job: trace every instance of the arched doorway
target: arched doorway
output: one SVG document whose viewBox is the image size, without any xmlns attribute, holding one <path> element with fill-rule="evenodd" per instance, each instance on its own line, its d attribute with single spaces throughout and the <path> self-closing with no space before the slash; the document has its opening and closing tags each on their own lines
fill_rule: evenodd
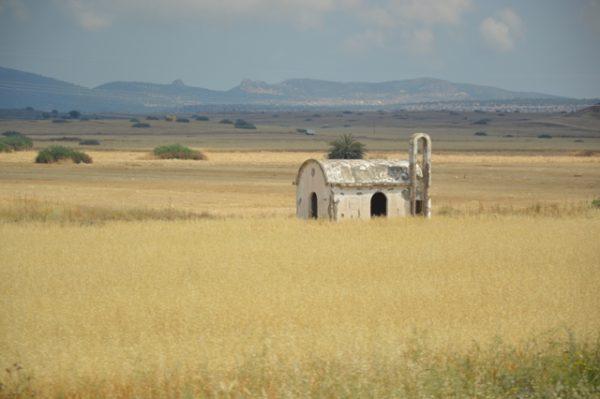
<svg viewBox="0 0 600 399">
<path fill-rule="evenodd" d="M 382 192 L 377 192 L 372 196 L 371 201 L 371 217 L 383 217 L 387 216 L 387 197 Z"/>
<path fill-rule="evenodd" d="M 316 193 L 313 192 L 311 195 L 310 202 L 310 217 L 316 219 L 318 218 L 318 199 Z"/>
</svg>

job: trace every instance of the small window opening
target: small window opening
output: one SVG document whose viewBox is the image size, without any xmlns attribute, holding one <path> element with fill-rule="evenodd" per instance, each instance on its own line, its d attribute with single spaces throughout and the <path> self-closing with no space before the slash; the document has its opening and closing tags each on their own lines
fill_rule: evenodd
<svg viewBox="0 0 600 399">
<path fill-rule="evenodd" d="M 377 192 L 372 196 L 371 201 L 371 217 L 383 217 L 387 216 L 387 197 L 382 192 Z"/>
<path fill-rule="evenodd" d="M 316 219 L 318 218 L 318 201 L 317 194 L 313 192 L 311 195 L 310 208 L 310 217 Z"/>
</svg>

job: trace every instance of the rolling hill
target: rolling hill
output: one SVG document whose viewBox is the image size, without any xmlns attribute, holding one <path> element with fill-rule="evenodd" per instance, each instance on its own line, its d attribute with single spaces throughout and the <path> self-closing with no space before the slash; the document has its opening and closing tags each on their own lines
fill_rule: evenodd
<svg viewBox="0 0 600 399">
<path fill-rule="evenodd" d="M 124 109 L 136 109 L 136 104 L 118 99 L 108 93 L 102 93 L 95 90 L 35 74 L 7 68 L 0 67 L 0 108 L 19 108 L 32 107 L 43 110 L 50 110 L 55 109 L 64 111 L 74 109 L 92 112 L 113 111 Z"/>
<path fill-rule="evenodd" d="M 478 101 L 510 101 L 522 99 L 561 99 L 559 97 L 538 93 L 508 91 L 496 87 L 457 83 L 431 78 L 423 78 L 375 83 L 359 82 L 338 82 L 309 79 L 292 79 L 273 84 L 260 81 L 245 80 L 239 85 L 227 91 L 219 91 L 185 85 L 180 79 L 168 84 L 137 82 L 110 82 L 94 88 L 87 88 L 62 81 L 18 70 L 0 67 L 0 108 L 23 108 L 28 106 L 44 110 L 57 109 L 61 110 L 76 109 L 88 112 L 145 112 L 183 109 L 191 106 L 236 104 L 254 106 L 286 106 L 293 107 L 322 106 L 326 107 L 369 106 L 382 107 L 407 104 L 435 102 Z"/>
</svg>

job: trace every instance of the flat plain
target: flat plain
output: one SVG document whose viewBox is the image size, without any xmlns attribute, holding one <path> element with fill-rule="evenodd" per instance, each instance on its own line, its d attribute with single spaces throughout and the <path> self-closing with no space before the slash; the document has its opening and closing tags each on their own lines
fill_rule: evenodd
<svg viewBox="0 0 600 399">
<path fill-rule="evenodd" d="M 212 121 L 183 123 L 150 120 L 150 129 L 133 129 L 128 119 L 73 121 L 58 124 L 47 121 L 0 121 L 0 131 L 17 130 L 33 138 L 35 149 L 58 143 L 86 150 L 95 161 L 89 165 L 35 165 L 35 151 L 0 154 L 0 361 L 0 397 L 600 397 L 600 253 L 596 244 L 600 231 L 600 211 L 590 204 L 600 196 L 600 121 L 592 115 L 493 113 L 399 112 L 391 113 L 325 112 L 209 115 Z M 341 133 L 351 133 L 367 144 L 370 158 L 406 158 L 407 138 L 415 131 L 429 132 L 433 141 L 433 218 L 343 222 L 301 221 L 294 219 L 294 175 L 304 159 L 324 157 L 328 142 Z M 180 143 L 205 151 L 207 161 L 154 160 L 149 154 L 154 145 Z M 217 122 L 241 117 L 258 125 L 256 130 L 243 131 Z M 96 138 L 102 145 L 88 149 L 75 138 Z M 297 133 L 298 128 L 316 128 L 315 137 Z"/>
</svg>

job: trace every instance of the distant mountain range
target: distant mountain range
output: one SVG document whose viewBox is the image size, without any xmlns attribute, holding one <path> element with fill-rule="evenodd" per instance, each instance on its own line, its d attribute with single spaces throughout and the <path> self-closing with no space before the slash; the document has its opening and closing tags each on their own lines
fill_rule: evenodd
<svg viewBox="0 0 600 399">
<path fill-rule="evenodd" d="M 185 85 L 180 79 L 170 84 L 160 84 L 137 82 L 110 82 L 92 89 L 31 73 L 0 67 L 0 108 L 17 108 L 32 107 L 43 110 L 57 109 L 61 111 L 75 109 L 87 112 L 145 112 L 190 109 L 195 106 L 232 105 L 243 105 L 259 107 L 388 107 L 408 104 L 438 102 L 509 101 L 524 99 L 558 100 L 562 97 L 530 92 L 516 92 L 488 86 L 457 83 L 431 78 L 423 78 L 375 83 L 353 82 L 337 82 L 309 79 L 292 79 L 274 84 L 259 81 L 245 80 L 239 85 L 227 91 L 219 91 Z"/>
</svg>

